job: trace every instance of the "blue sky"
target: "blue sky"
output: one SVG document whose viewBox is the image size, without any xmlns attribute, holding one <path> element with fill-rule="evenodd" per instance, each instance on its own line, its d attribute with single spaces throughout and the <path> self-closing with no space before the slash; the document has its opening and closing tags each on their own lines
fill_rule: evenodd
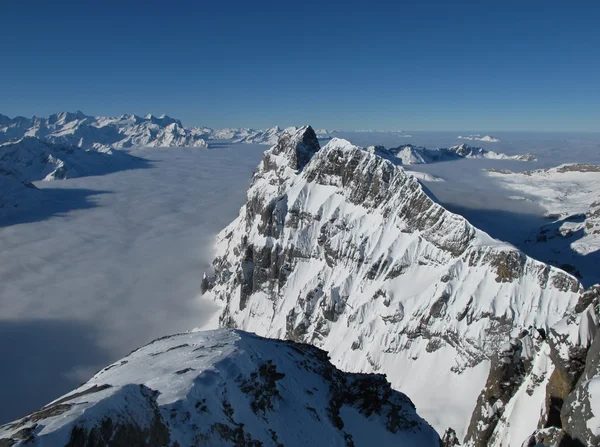
<svg viewBox="0 0 600 447">
<path fill-rule="evenodd" d="M 0 112 L 9 115 L 44 115 L 65 110 L 105 115 L 163 113 L 179 118 L 187 125 L 267 127 L 310 123 L 317 127 L 430 130 L 531 130 L 600 131 L 600 1 L 465 1 L 461 2 L 291 1 L 173 1 L 117 2 L 33 1 L 4 3 L 0 15 L 0 46 L 3 62 L 0 72 Z"/>
</svg>

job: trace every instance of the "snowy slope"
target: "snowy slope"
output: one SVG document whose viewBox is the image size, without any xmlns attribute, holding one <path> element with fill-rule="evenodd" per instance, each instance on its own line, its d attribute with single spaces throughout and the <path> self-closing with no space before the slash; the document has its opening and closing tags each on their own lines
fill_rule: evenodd
<svg viewBox="0 0 600 447">
<path fill-rule="evenodd" d="M 248 200 L 236 220 L 219 235 L 214 279 L 207 281 L 208 295 L 224 304 L 219 323 L 269 336 L 309 342 L 328 350 L 335 364 L 344 370 L 385 372 L 394 386 L 410 394 L 420 412 L 441 434 L 450 425 L 462 440 L 472 414 L 478 414 L 487 403 L 485 396 L 479 399 L 500 347 L 530 326 L 547 330 L 570 314 L 576 321 L 576 306 L 583 298 L 583 288 L 573 276 L 532 259 L 483 233 L 460 216 L 448 212 L 426 194 L 417 180 L 378 150 L 364 150 L 344 140 L 333 139 L 322 150 L 311 127 L 283 134 L 278 143 L 265 153 L 248 192 Z M 571 346 L 583 341 L 576 338 L 567 340 Z"/>
<path fill-rule="evenodd" d="M 408 144 L 393 148 L 387 150 L 390 154 L 400 159 L 404 165 L 422 164 L 455 160 L 463 158 L 479 158 L 508 160 L 531 161 L 537 160 L 532 154 L 509 155 L 488 151 L 482 148 L 470 146 L 466 144 L 455 145 L 448 148 L 442 148 L 432 149 Z"/>
<path fill-rule="evenodd" d="M 107 150 L 103 151 L 87 150 L 72 145 L 50 143 L 34 137 L 25 137 L 16 141 L 0 144 L 0 167 L 5 170 L 13 172 L 20 178 L 28 181 L 49 180 L 71 178 L 89 175 L 96 175 L 120 169 L 125 169 L 132 166 L 137 160 L 135 157 L 120 151 Z"/>
<path fill-rule="evenodd" d="M 220 330 L 180 334 L 159 339 L 100 371 L 86 384 L 24 418 L 0 427 L 0 445 L 74 445 L 229 446 L 233 445 L 266 446 L 328 445 L 333 446 L 399 445 L 404 446 L 439 446 L 439 436 L 416 412 L 408 397 L 391 389 L 384 376 L 342 373 L 329 363 L 326 353 L 308 345 L 264 339 L 241 331 Z"/>
<path fill-rule="evenodd" d="M 75 113 L 62 112 L 51 115 L 47 118 L 34 117 L 30 118 L 18 117 L 10 118 L 0 114 L 0 142 L 12 141 L 26 137 L 35 137 L 54 143 L 73 145 L 87 149 L 107 150 L 109 148 L 137 147 L 190 146 L 207 147 L 204 134 L 201 130 L 184 128 L 179 120 L 164 115 L 157 117 L 150 115 L 143 117 L 125 114 L 117 117 L 98 117 L 88 116 L 79 111 Z"/>
<path fill-rule="evenodd" d="M 600 273 L 597 267 L 600 262 L 600 166 L 585 164 L 565 164 L 555 168 L 521 172 L 517 173 L 508 171 L 488 170 L 488 174 L 512 192 L 515 200 L 531 200 L 546 209 L 547 223 L 537 233 L 530 236 L 527 243 L 535 246 L 536 256 L 548 262 L 560 265 L 592 283 L 600 282 Z"/>
</svg>

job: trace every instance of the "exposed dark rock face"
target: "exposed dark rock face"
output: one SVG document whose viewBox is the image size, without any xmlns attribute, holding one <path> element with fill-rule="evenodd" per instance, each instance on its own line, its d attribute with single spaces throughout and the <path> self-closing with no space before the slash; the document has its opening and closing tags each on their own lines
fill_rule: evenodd
<svg viewBox="0 0 600 447">
<path fill-rule="evenodd" d="M 576 326 L 579 332 L 580 344 L 575 344 L 563 333 L 559 333 L 552 328 L 546 342 L 550 347 L 550 356 L 554 369 L 547 383 L 545 397 L 545 407 L 540 419 L 538 430 L 531 435 L 526 445 L 561 446 L 594 446 L 600 444 L 599 428 L 592 422 L 592 418 L 597 416 L 593 413 L 590 389 L 595 389 L 600 378 L 600 334 L 597 329 L 599 310 L 600 287 L 596 286 L 584 293 L 575 309 L 577 314 L 565 317 L 567 321 Z"/>
<path fill-rule="evenodd" d="M 513 396 L 516 389 L 522 382 L 525 371 L 525 366 L 522 356 L 522 341 L 518 338 L 513 338 L 507 343 L 500 347 L 499 353 L 492 358 L 490 372 L 484 389 L 478 399 L 465 440 L 466 445 L 478 447 L 483 447 L 487 446 L 506 405 Z"/>
<path fill-rule="evenodd" d="M 598 392 L 598 384 L 600 380 L 600 332 L 598 332 L 586 354 L 585 363 L 580 364 L 576 363 L 576 371 L 581 373 L 578 377 L 577 383 L 565 398 L 560 413 L 561 425 L 568 436 L 572 439 L 582 443 L 582 445 L 600 445 L 600 435 L 598 435 L 598 428 L 590 426 L 589 422 L 592 417 L 600 415 L 594 415 L 591 406 L 590 391 L 594 389 Z M 598 403 L 599 396 L 596 393 L 595 399 Z M 600 291 L 599 288 L 594 291 L 596 292 Z M 596 309 L 598 305 L 596 297 Z M 570 378 L 575 379 L 572 375 Z"/>
</svg>

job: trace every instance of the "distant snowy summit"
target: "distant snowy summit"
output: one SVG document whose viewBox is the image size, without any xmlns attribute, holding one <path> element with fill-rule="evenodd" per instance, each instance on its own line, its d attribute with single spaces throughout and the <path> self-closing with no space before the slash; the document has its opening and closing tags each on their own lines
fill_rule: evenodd
<svg viewBox="0 0 600 447">
<path fill-rule="evenodd" d="M 380 146 L 372 147 L 382 155 L 399 159 L 405 165 L 410 165 L 431 163 L 461 159 L 496 159 L 526 161 L 537 161 L 536 157 L 531 154 L 527 154 L 509 155 L 486 150 L 482 148 L 472 146 L 465 144 L 456 145 L 449 148 L 437 148 L 433 149 L 407 144 L 394 148 L 386 149 Z"/>
<path fill-rule="evenodd" d="M 0 446 L 84 446 L 276 446 L 315 445 L 348 446 L 440 446 L 440 439 L 434 429 L 417 414 L 414 405 L 407 396 L 391 388 L 384 375 L 344 373 L 333 366 L 324 351 L 309 345 L 262 338 L 244 331 L 223 330 L 186 333 L 161 338 L 133 352 L 127 357 L 101 370 L 87 383 L 24 418 L 0 427 Z"/>
<path fill-rule="evenodd" d="M 68 112 L 62 112 L 51 115 L 46 118 L 35 117 L 29 118 L 20 117 L 10 118 L 0 114 L 0 143 L 17 140 L 26 137 L 35 137 L 51 143 L 66 144 L 86 149 L 105 151 L 111 148 L 191 146 L 207 147 L 203 134 L 197 129 L 184 128 L 180 121 L 165 115 L 157 117 L 150 114 L 143 117 L 131 114 L 124 114 L 117 117 L 95 117 L 86 115 L 79 111 L 74 113 Z"/>
<path fill-rule="evenodd" d="M 137 147 L 208 147 L 207 140 L 229 140 L 233 143 L 275 144 L 284 130 L 277 126 L 267 129 L 234 128 L 216 129 L 208 127 L 184 127 L 180 120 L 165 115 L 157 116 L 149 114 L 142 117 L 132 114 L 124 114 L 117 117 L 101 117 L 89 116 L 77 110 L 77 112 L 61 112 L 42 118 L 35 116 L 31 118 L 19 117 L 12 118 L 0 114 L 0 143 L 18 140 L 24 137 L 35 137 L 51 143 L 67 144 L 86 149 L 104 150 Z"/>
<path fill-rule="evenodd" d="M 233 143 L 242 143 L 265 144 L 272 145 L 276 143 L 283 131 L 282 129 L 277 126 L 264 130 L 256 130 L 249 129 L 247 135 L 240 135 L 233 138 Z"/>
<path fill-rule="evenodd" d="M 262 130 L 258 130 L 247 128 L 212 129 L 208 128 L 201 129 L 206 135 L 207 140 L 231 140 L 232 143 L 246 143 L 272 145 L 276 144 L 280 137 L 285 133 L 295 132 L 298 128 L 294 127 L 290 127 L 283 129 L 277 126 L 271 128 Z M 321 129 L 316 132 L 319 139 L 325 140 L 331 138 L 337 131 L 334 130 L 330 131 L 326 129 Z"/>
<path fill-rule="evenodd" d="M 469 140 L 471 141 L 492 142 L 497 142 L 501 141 L 497 138 L 488 135 L 482 136 L 479 134 L 471 134 L 473 135 L 461 136 L 456 137 L 459 139 Z"/>
</svg>

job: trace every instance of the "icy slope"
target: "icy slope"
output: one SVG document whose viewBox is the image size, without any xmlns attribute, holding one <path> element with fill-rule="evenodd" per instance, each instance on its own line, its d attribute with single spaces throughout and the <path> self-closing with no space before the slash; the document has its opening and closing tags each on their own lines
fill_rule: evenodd
<svg viewBox="0 0 600 447">
<path fill-rule="evenodd" d="M 330 445 L 335 446 L 439 446 L 439 436 L 416 412 L 408 397 L 392 389 L 383 376 L 342 373 L 330 364 L 325 352 L 307 345 L 264 339 L 241 331 L 219 330 L 181 334 L 159 339 L 100 371 L 86 384 L 28 416 L 0 428 L 0 445 L 70 445 L 229 446 L 233 445 L 266 446 Z"/>
<path fill-rule="evenodd" d="M 277 145 L 266 151 L 248 192 L 248 200 L 236 220 L 219 235 L 214 278 L 205 282 L 209 295 L 224 303 L 220 324 L 254 331 L 263 335 L 312 343 L 327 350 L 337 366 L 345 370 L 386 372 L 394 387 L 410 394 L 420 412 L 441 434 L 450 425 L 462 440 L 475 407 L 487 403 L 478 401 L 499 348 L 529 326 L 547 329 L 572 313 L 584 290 L 573 276 L 530 258 L 473 227 L 463 217 L 448 212 L 425 193 L 418 180 L 375 150 L 367 151 L 335 138 L 321 150 L 310 126 L 283 134 Z"/>
<path fill-rule="evenodd" d="M 192 129 L 184 128 L 180 121 L 164 115 L 157 117 L 150 115 L 143 117 L 135 115 L 122 115 L 118 117 L 98 117 L 88 116 L 80 112 L 73 113 L 65 112 L 60 112 L 45 118 L 36 117 L 28 118 L 20 117 L 10 118 L 0 114 L 0 142 L 12 141 L 26 137 L 36 137 L 54 143 L 73 145 L 87 149 L 107 150 L 109 148 L 137 147 L 190 146 L 207 147 L 204 134 L 198 129 Z"/>
<path fill-rule="evenodd" d="M 536 159 L 533 155 L 529 154 L 512 155 L 512 156 L 483 149 L 484 148 L 470 146 L 466 144 L 462 144 L 446 148 L 429 149 L 424 147 L 411 145 L 400 146 L 395 148 L 387 149 L 388 153 L 400 159 L 404 165 L 421 164 L 448 161 L 463 158 L 479 158 L 526 161 L 535 161 Z"/>
</svg>

